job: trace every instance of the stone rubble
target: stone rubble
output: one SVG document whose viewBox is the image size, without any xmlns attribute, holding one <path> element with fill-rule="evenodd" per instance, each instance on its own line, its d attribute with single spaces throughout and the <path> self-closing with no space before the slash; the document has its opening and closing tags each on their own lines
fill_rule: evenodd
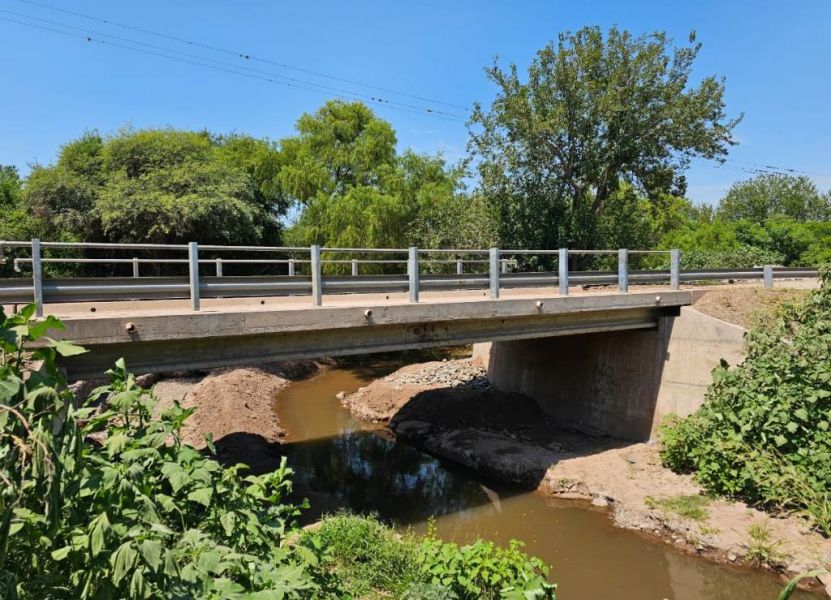
<svg viewBox="0 0 831 600">
<path fill-rule="evenodd" d="M 490 390 L 492 387 L 486 376 L 486 371 L 483 367 L 468 360 L 456 360 L 430 364 L 424 368 L 417 371 L 392 374 L 382 379 L 399 389 L 406 385 L 415 385 L 436 386 L 483 390 Z"/>
</svg>

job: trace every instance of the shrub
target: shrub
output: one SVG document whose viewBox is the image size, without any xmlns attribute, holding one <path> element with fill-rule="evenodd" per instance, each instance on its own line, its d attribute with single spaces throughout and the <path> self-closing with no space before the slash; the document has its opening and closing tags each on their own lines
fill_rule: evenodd
<svg viewBox="0 0 831 600">
<path fill-rule="evenodd" d="M 392 592 L 397 598 L 411 583 L 421 581 L 416 561 L 416 543 L 410 536 L 399 537 L 393 529 L 373 518 L 353 515 L 344 512 L 326 517 L 317 528 L 304 533 L 300 543 L 305 547 L 327 549 L 323 565 L 340 574 L 345 591 L 358 598 L 365 597 L 378 590 Z"/>
<path fill-rule="evenodd" d="M 156 402 L 151 393 L 137 386 L 121 360 L 110 373 L 111 385 L 98 389 L 83 405 L 74 397 L 56 364 L 56 357 L 84 351 L 73 344 L 44 337 L 47 329 L 63 327 L 55 318 L 33 322 L 33 305 L 8 318 L 0 311 L 0 476 L 4 484 L 0 498 L 0 578 L 3 598 L 229 598 L 268 597 L 303 598 L 325 589 L 329 582 L 315 570 L 318 558 L 312 551 L 294 551 L 284 543 L 299 510 L 283 500 L 290 487 L 286 465 L 264 476 L 243 476 L 240 465 L 227 469 L 180 441 L 180 428 L 190 412 L 175 405 L 153 417 Z"/>
<path fill-rule="evenodd" d="M 323 520 L 318 528 L 303 533 L 300 544 L 311 549 L 323 549 L 323 566 L 341 575 L 345 591 L 356 597 L 398 597 L 409 600 L 527 599 L 554 599 L 556 586 L 547 582 L 548 567 L 539 560 L 522 553 L 520 542 L 512 541 L 506 549 L 482 540 L 463 546 L 443 541 L 436 536 L 433 524 L 426 536 L 419 538 L 411 534 L 399 535 L 391 528 L 370 517 L 338 513 Z"/>
<path fill-rule="evenodd" d="M 507 548 L 501 548 L 488 541 L 479 540 L 471 544 L 460 546 L 440 540 L 435 534 L 435 526 L 431 524 L 429 532 L 420 545 L 418 559 L 421 570 L 431 584 L 444 586 L 452 592 L 452 597 L 461 599 L 516 598 L 555 598 L 556 585 L 547 583 L 548 568 L 541 560 L 521 552 L 522 543 L 512 539 Z"/>
<path fill-rule="evenodd" d="M 705 403 L 693 416 L 672 421 L 663 429 L 661 454 L 664 464 L 678 471 L 693 471 L 697 480 L 710 492 L 738 497 L 754 502 L 806 512 L 825 533 L 829 533 L 828 491 L 831 486 L 831 326 L 831 271 L 823 269 L 821 288 L 811 293 L 804 301 L 787 307 L 763 329 L 754 329 L 748 336 L 746 361 L 733 369 L 725 363 L 715 369 Z"/>
</svg>

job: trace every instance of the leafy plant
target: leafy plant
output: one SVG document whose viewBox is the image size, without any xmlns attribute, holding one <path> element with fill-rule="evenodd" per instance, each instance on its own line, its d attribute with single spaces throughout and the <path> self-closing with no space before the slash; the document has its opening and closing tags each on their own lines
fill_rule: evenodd
<svg viewBox="0 0 831 600">
<path fill-rule="evenodd" d="M 512 541 L 506 549 L 482 540 L 463 546 L 443 541 L 436 536 L 434 523 L 430 526 L 428 534 L 420 539 L 410 534 L 399 535 L 391 528 L 370 517 L 339 513 L 323 519 L 319 527 L 303 534 L 300 544 L 309 548 L 324 548 L 322 566 L 341 575 L 344 590 L 355 597 L 398 597 L 408 600 L 456 600 L 500 598 L 512 600 L 541 599 L 554 599 L 556 586 L 547 582 L 548 567 L 539 560 L 522 553 L 520 542 Z"/>
<path fill-rule="evenodd" d="M 692 415 L 684 419 L 672 419 L 662 429 L 662 459 L 665 465 L 679 471 L 691 471 L 708 492 L 738 497 L 767 506 L 796 511 L 808 515 L 822 532 L 829 535 L 829 490 L 831 486 L 831 270 L 821 271 L 821 287 L 802 301 L 786 307 L 764 327 L 752 330 L 748 336 L 746 361 L 733 369 L 725 363 L 715 369 L 706 402 Z"/>
<path fill-rule="evenodd" d="M 179 430 L 190 412 L 175 404 L 155 417 L 156 401 L 150 392 L 138 387 L 121 359 L 110 372 L 111 384 L 96 390 L 83 404 L 72 395 L 56 362 L 57 356 L 83 352 L 78 346 L 44 337 L 48 329 L 63 327 L 57 319 L 33 320 L 33 305 L 8 318 L 0 311 L 0 478 L 2 482 L 0 533 L 0 579 L 4 599 L 69 597 L 84 598 L 305 598 L 332 585 L 330 579 L 315 568 L 320 558 L 310 549 L 293 549 L 285 543 L 299 509 L 283 500 L 290 490 L 289 471 L 284 462 L 276 472 L 261 476 L 242 476 L 242 464 L 225 470 L 214 460 L 181 443 Z"/>
<path fill-rule="evenodd" d="M 512 539 L 507 548 L 501 548 L 488 541 L 479 540 L 471 544 L 460 546 L 440 540 L 436 535 L 435 523 L 431 523 L 428 533 L 421 542 L 417 559 L 422 573 L 430 584 L 445 586 L 459 599 L 503 598 L 510 599 L 540 598 L 555 598 L 556 585 L 547 583 L 548 567 L 536 557 L 530 557 L 521 551 L 522 543 Z"/>
</svg>

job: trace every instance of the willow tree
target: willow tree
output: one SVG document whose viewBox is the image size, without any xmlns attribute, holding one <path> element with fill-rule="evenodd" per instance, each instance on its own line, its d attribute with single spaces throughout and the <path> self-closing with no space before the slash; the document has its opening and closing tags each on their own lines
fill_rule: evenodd
<svg viewBox="0 0 831 600">
<path fill-rule="evenodd" d="M 665 34 L 658 32 L 638 37 L 612 27 L 605 35 L 598 27 L 587 27 L 575 33 L 564 33 L 537 53 L 524 79 L 515 64 L 504 70 L 496 63 L 485 72 L 498 90 L 489 108 L 476 104 L 470 123 L 470 152 L 479 172 L 481 192 L 499 207 L 502 245 L 550 248 L 566 245 L 588 248 L 618 243 L 613 239 L 601 239 L 610 228 L 601 225 L 606 215 L 619 214 L 612 206 L 627 195 L 619 193 L 626 183 L 648 200 L 668 194 L 684 195 L 686 186 L 683 172 L 692 157 L 718 159 L 726 155 L 729 146 L 733 144 L 732 131 L 739 120 L 725 116 L 724 80 L 711 75 L 693 83 L 690 75 L 700 47 L 691 34 L 689 45 L 676 48 Z"/>
</svg>

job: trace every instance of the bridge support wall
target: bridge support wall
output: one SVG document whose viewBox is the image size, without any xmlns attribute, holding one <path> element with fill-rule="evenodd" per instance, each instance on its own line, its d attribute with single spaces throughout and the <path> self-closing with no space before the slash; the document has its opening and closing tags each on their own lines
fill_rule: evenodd
<svg viewBox="0 0 831 600">
<path fill-rule="evenodd" d="M 506 341 L 475 345 L 474 357 L 487 364 L 489 378 L 497 389 L 525 394 L 534 398 L 545 412 L 557 420 L 590 431 L 602 432 L 624 439 L 643 441 L 654 436 L 658 424 L 670 413 L 688 415 L 703 402 L 713 369 L 722 357 L 733 365 L 743 360 L 744 329 L 705 315 L 685 306 L 678 317 L 661 317 L 657 330 L 598 333 L 572 336 Z"/>
</svg>

